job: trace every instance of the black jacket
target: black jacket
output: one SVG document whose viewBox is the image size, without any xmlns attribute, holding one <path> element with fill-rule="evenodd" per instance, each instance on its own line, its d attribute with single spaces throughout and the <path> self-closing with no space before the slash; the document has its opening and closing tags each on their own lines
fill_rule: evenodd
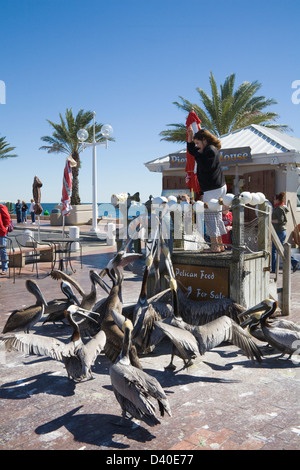
<svg viewBox="0 0 300 470">
<path fill-rule="evenodd" d="M 219 152 L 217 148 L 211 145 L 207 145 L 201 154 L 193 142 L 187 143 L 187 149 L 190 154 L 194 157 L 197 163 L 197 176 L 201 191 L 205 192 L 208 191 L 220 188 L 225 184 L 225 178 L 223 174 L 220 162 Z"/>
</svg>

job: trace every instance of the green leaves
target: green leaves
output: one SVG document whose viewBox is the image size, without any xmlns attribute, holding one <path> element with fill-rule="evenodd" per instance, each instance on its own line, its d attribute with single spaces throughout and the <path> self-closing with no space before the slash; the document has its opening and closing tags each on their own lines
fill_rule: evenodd
<svg viewBox="0 0 300 470">
<path fill-rule="evenodd" d="M 17 155 L 15 154 L 11 154 L 8 152 L 11 152 L 15 150 L 15 147 L 11 147 L 9 143 L 5 141 L 6 137 L 2 137 L 1 139 L 0 137 L 0 159 L 11 158 L 17 157 Z"/>
<path fill-rule="evenodd" d="M 266 112 L 265 108 L 278 103 L 273 99 L 267 99 L 263 96 L 256 96 L 256 94 L 262 86 L 258 81 L 250 82 L 244 82 L 234 91 L 235 79 L 235 74 L 232 74 L 226 78 L 223 85 L 218 89 L 213 73 L 211 72 L 210 77 L 211 97 L 201 88 L 196 89 L 199 94 L 201 104 L 200 106 L 187 100 L 180 96 L 181 102 L 173 102 L 177 107 L 188 113 L 193 109 L 201 121 L 201 127 L 205 128 L 217 136 L 221 136 L 252 124 L 257 124 L 283 131 L 291 130 L 287 125 L 279 125 L 275 123 L 279 116 L 276 112 Z M 186 128 L 185 124 L 169 124 L 173 129 L 166 130 L 161 132 L 162 140 L 177 142 L 186 142 Z"/>
</svg>

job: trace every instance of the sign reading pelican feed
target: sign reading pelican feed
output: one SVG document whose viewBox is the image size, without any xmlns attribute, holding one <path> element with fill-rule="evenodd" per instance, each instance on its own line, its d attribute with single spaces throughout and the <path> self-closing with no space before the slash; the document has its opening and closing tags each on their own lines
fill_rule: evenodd
<svg viewBox="0 0 300 470">
<path fill-rule="evenodd" d="M 175 278 L 181 282 L 188 290 L 188 296 L 190 299 L 204 301 L 215 299 L 228 298 L 229 296 L 229 268 L 210 267 L 204 266 L 180 264 L 174 264 Z"/>
</svg>

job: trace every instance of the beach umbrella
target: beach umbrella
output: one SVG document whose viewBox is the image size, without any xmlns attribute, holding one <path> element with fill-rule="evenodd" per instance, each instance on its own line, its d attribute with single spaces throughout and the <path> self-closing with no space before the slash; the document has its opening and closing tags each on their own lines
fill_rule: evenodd
<svg viewBox="0 0 300 470">
<path fill-rule="evenodd" d="M 36 175 L 34 178 L 32 190 L 33 192 L 33 197 L 35 204 L 33 209 L 38 218 L 38 240 L 40 240 L 40 217 L 38 217 L 42 214 L 43 210 L 43 209 L 41 205 L 41 191 L 40 189 L 43 185 L 39 178 Z"/>
<path fill-rule="evenodd" d="M 193 197 L 193 193 L 199 193 L 200 189 L 197 177 L 197 164 L 193 156 L 187 151 L 187 160 L 185 169 L 186 175 L 186 182 L 187 186 L 191 191 Z M 201 127 L 201 121 L 198 117 L 196 113 L 192 110 L 189 114 L 186 121 L 186 126 L 187 128 L 191 125 L 195 134 Z"/>
<path fill-rule="evenodd" d="M 33 198 L 35 203 L 34 210 L 35 214 L 38 216 L 42 214 L 43 210 L 43 209 L 40 203 L 41 203 L 41 191 L 40 189 L 43 185 L 39 178 L 36 175 L 34 178 L 33 185 L 33 189 L 32 187 L 33 193 Z"/>
<path fill-rule="evenodd" d="M 61 210 L 63 217 L 63 237 L 64 235 L 65 216 L 69 214 L 72 209 L 70 202 L 71 193 L 72 187 L 72 167 L 74 167 L 78 164 L 76 162 L 72 157 L 72 155 L 69 155 L 66 159 L 65 167 L 64 168 L 63 181 L 62 196 L 61 200 L 62 204 L 62 210 Z"/>
</svg>

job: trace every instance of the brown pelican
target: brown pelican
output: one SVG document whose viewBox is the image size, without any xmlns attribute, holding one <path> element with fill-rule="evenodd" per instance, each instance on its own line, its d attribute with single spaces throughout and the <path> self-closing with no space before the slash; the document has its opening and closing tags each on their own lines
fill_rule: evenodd
<svg viewBox="0 0 300 470">
<path fill-rule="evenodd" d="M 166 413 L 171 416 L 171 411 L 167 397 L 160 384 L 155 377 L 151 376 L 145 372 L 131 365 L 129 357 L 129 351 L 131 344 L 131 332 L 133 327 L 131 321 L 127 320 L 124 325 L 124 337 L 122 349 L 118 359 L 109 369 L 112 387 L 117 400 L 121 406 L 122 412 L 122 422 L 124 422 L 128 414 L 133 418 L 143 421 L 150 426 L 161 424 L 155 413 L 155 408 L 153 404 L 150 400 L 151 397 L 157 400 L 161 417 Z"/>
<path fill-rule="evenodd" d="M 79 300 L 78 300 L 73 291 L 70 284 L 66 281 L 61 281 L 61 290 L 65 295 L 67 297 L 60 299 L 55 299 L 47 302 L 48 305 L 45 310 L 45 314 L 47 316 L 43 323 L 44 324 L 48 322 L 55 322 L 59 321 L 63 322 L 65 318 L 64 312 L 68 309 L 69 306 L 75 304 L 79 306 L 80 304 Z"/>
<path fill-rule="evenodd" d="M 85 312 L 77 306 L 70 306 L 65 313 L 67 319 L 73 329 L 73 333 L 69 343 L 65 343 L 55 338 L 33 334 L 11 333 L 0 336 L 0 343 L 4 344 L 7 351 L 15 350 L 29 354 L 45 356 L 64 362 L 68 377 L 76 381 L 88 380 L 92 378 L 91 368 L 96 358 L 104 348 L 105 342 L 105 333 L 101 331 L 84 345 L 81 339 L 78 325 L 74 319 L 74 315 L 87 316 Z M 89 320 L 94 321 L 90 317 Z"/>
<path fill-rule="evenodd" d="M 23 331 L 29 334 L 29 331 L 33 326 L 36 323 L 41 319 L 44 313 L 47 306 L 47 303 L 39 287 L 35 281 L 31 280 L 27 280 L 25 284 L 28 291 L 33 294 L 36 298 L 36 304 L 26 307 L 22 309 L 14 310 L 9 317 L 3 329 L 2 333 L 5 333 L 13 331 Z"/>
<path fill-rule="evenodd" d="M 147 294 L 147 284 L 150 271 L 158 248 L 157 245 L 152 244 L 151 250 L 145 261 L 145 266 L 139 298 L 133 312 L 133 327 L 132 338 L 134 343 L 139 346 L 141 352 L 148 352 L 151 341 L 151 336 L 154 326 L 154 322 L 162 318 L 152 305 L 148 303 Z"/>
<path fill-rule="evenodd" d="M 83 334 L 92 336 L 97 333 L 100 329 L 104 331 L 106 335 L 106 342 L 104 350 L 105 355 L 113 362 L 115 362 L 119 355 L 122 348 L 124 334 L 116 324 L 112 315 L 113 310 L 120 314 L 122 310 L 121 287 L 123 279 L 122 275 L 118 269 L 115 270 L 116 277 L 113 276 L 111 271 L 107 268 L 106 272 L 113 283 L 111 290 L 107 298 L 99 305 L 97 309 L 90 313 L 90 316 L 93 317 L 94 313 L 99 314 L 98 318 L 94 317 L 97 321 L 97 325 L 88 325 L 86 320 L 80 325 L 80 329 L 83 333 Z M 129 352 L 130 360 L 135 367 L 142 368 L 138 356 L 135 346 L 132 344 Z"/>
<path fill-rule="evenodd" d="M 108 293 L 110 293 L 105 283 L 99 276 L 96 271 L 90 269 L 89 275 L 91 282 L 91 288 L 90 292 L 85 292 L 77 281 L 76 282 L 73 278 L 62 271 L 58 270 L 52 270 L 51 275 L 55 280 L 62 279 L 70 283 L 78 292 L 82 297 L 82 299 L 80 303 L 80 307 L 87 310 L 92 310 L 95 304 L 97 299 L 96 282 Z"/>
<path fill-rule="evenodd" d="M 162 322 L 155 322 L 155 326 L 163 331 L 171 340 L 174 346 L 172 352 L 170 364 L 166 368 L 176 369 L 173 364 L 174 354 L 178 355 L 185 361 L 185 366 L 191 364 L 191 360 L 198 354 L 203 355 L 208 351 L 218 346 L 225 341 L 235 345 L 241 349 L 252 362 L 261 362 L 261 352 L 250 336 L 231 318 L 224 315 L 204 325 L 191 325 L 183 321 L 182 317 L 179 311 L 177 292 L 177 283 L 175 279 L 171 279 L 170 286 L 173 294 L 174 314 L 173 320 L 167 319 Z"/>
<path fill-rule="evenodd" d="M 287 328 L 287 323 L 284 322 L 280 326 L 280 322 L 276 324 L 277 319 L 275 320 L 270 321 L 270 317 L 277 310 L 278 302 L 271 299 L 266 299 L 248 310 L 243 314 L 253 317 L 255 313 L 259 319 L 263 335 L 270 346 L 282 353 L 280 357 L 288 353 L 288 360 L 296 351 L 299 355 L 300 335 L 300 328 L 295 323 L 292 327 Z M 282 326 L 285 323 L 285 327 Z M 283 320 L 278 319 L 279 321 Z"/>
<path fill-rule="evenodd" d="M 131 253 L 125 252 L 132 241 L 131 239 L 129 242 L 123 250 L 119 250 L 115 255 L 108 263 L 106 267 L 98 274 L 102 278 L 105 274 L 109 273 L 108 272 L 115 276 L 115 271 L 117 270 L 122 274 L 123 269 L 129 264 L 134 262 L 135 260 L 139 259 L 144 255 L 137 253 Z"/>
</svg>

